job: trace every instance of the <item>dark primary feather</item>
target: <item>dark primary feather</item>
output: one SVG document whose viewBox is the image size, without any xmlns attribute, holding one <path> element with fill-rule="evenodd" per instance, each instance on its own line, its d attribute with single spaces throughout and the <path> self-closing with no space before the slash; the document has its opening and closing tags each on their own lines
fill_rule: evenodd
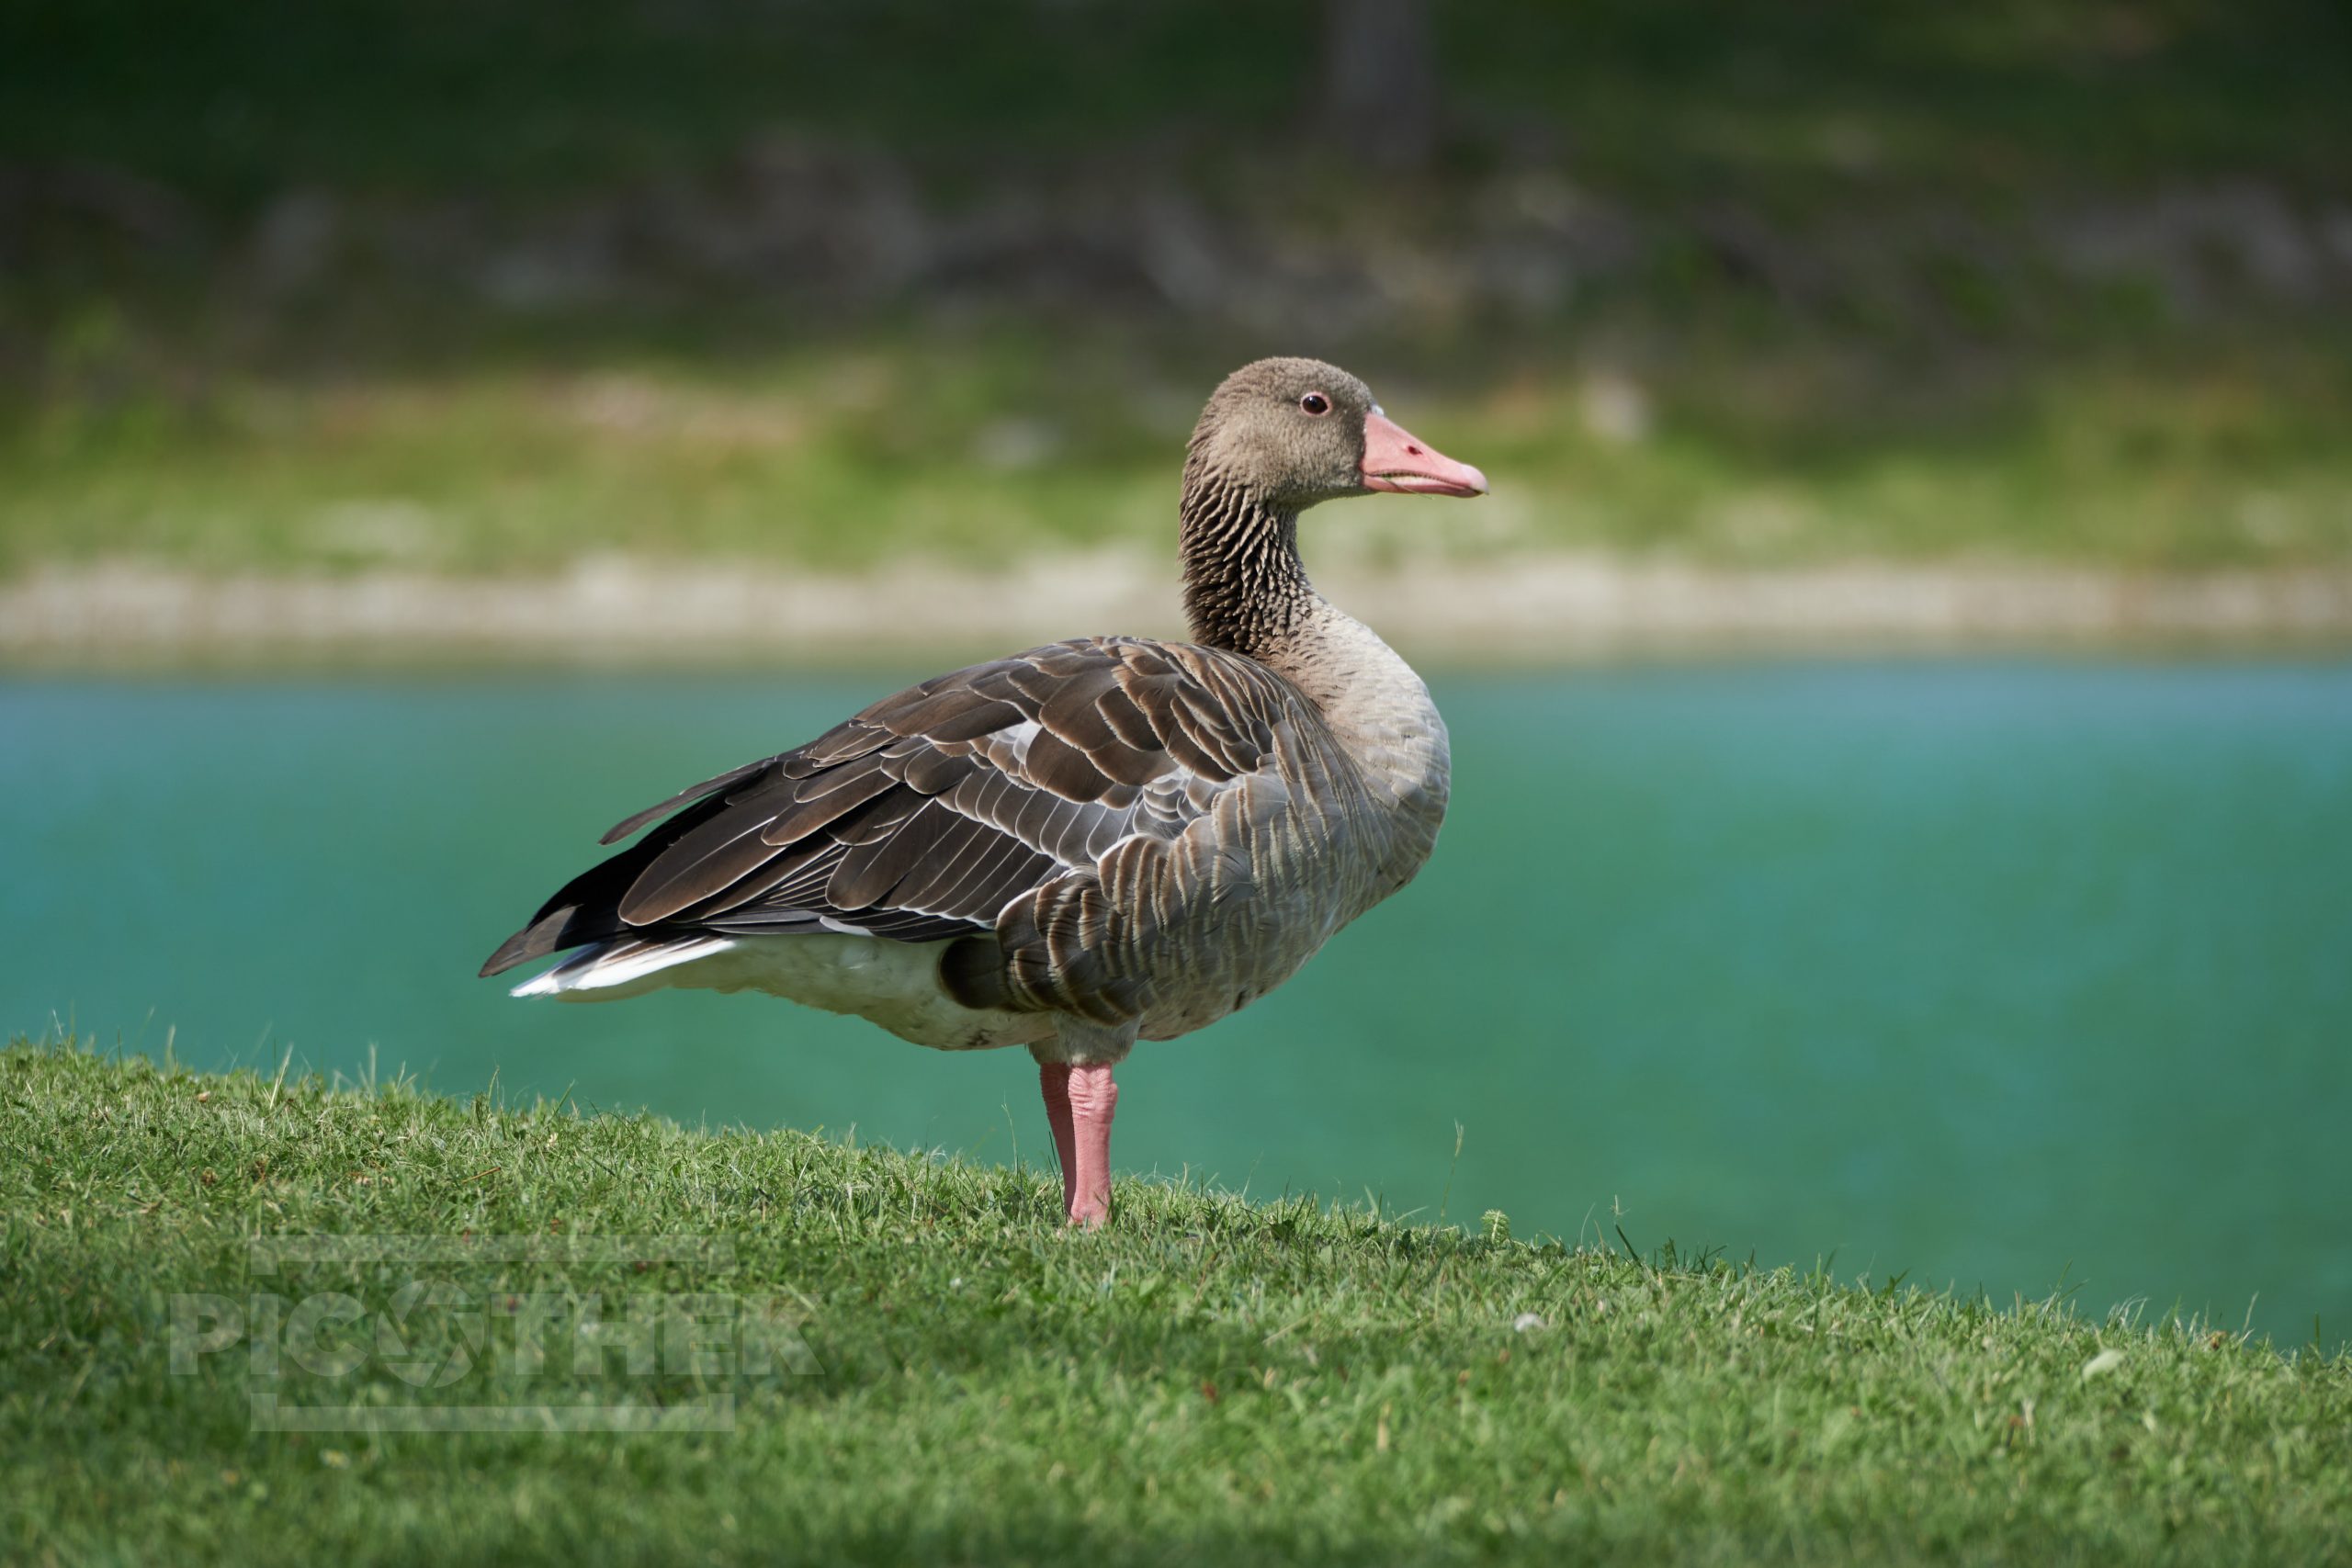
<svg viewBox="0 0 2352 1568">
<path fill-rule="evenodd" d="M 742 765 L 698 784 L 656 805 L 631 815 L 605 831 L 598 842 L 608 845 L 628 837 L 648 823 L 679 807 L 698 799 L 760 771 L 774 759 L 767 759 Z"/>
<path fill-rule="evenodd" d="M 582 943 L 627 936 L 787 933 L 846 929 L 912 942 L 992 932 L 1006 916 L 1001 956 L 993 943 L 963 944 L 954 964 L 956 993 L 1005 1000 L 1007 981 L 986 974 L 1035 972 L 1082 976 L 1104 927 L 1099 889 L 1073 887 L 1050 921 L 1006 909 L 1014 899 L 1070 878 L 1097 881 L 1096 863 L 1124 838 L 1172 840 L 1236 781 L 1274 767 L 1275 737 L 1301 699 L 1257 663 L 1212 649 L 1108 637 L 1063 642 L 943 675 L 882 700 L 805 747 L 723 773 L 616 825 L 607 843 L 680 807 L 637 843 L 571 881 L 484 964 L 485 976 Z"/>
</svg>

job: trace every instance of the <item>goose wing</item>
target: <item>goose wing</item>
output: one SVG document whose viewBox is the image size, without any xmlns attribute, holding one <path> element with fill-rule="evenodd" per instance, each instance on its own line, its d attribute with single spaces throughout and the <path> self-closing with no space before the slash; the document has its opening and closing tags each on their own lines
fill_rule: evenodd
<svg viewBox="0 0 2352 1568">
<path fill-rule="evenodd" d="M 484 964 L 484 976 L 590 941 L 657 933 L 777 934 L 831 930 L 917 942 L 991 931 L 1008 902 L 1076 874 L 1088 877 L 1111 848 L 1132 837 L 1172 840 L 1242 783 L 1276 774 L 1277 736 L 1296 721 L 1302 698 L 1254 661 L 1208 648 L 1119 637 L 1069 640 L 943 675 L 879 701 L 808 745 L 721 773 L 616 825 L 604 839 L 608 844 L 672 812 L 642 840 L 570 882 Z"/>
</svg>

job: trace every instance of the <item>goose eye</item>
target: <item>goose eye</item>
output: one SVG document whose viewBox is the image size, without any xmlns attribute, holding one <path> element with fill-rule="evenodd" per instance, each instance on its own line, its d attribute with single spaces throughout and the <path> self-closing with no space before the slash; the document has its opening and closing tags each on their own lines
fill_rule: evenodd
<svg viewBox="0 0 2352 1568">
<path fill-rule="evenodd" d="M 1311 391 L 1301 398 L 1299 405 L 1302 411 L 1310 416 L 1319 416 L 1329 412 L 1331 405 L 1329 399 L 1323 393 Z"/>
</svg>

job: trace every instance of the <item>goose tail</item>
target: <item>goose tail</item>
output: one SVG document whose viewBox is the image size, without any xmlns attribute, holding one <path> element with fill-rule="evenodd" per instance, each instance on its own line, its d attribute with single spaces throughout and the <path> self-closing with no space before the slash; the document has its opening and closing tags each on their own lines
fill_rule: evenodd
<svg viewBox="0 0 2352 1568">
<path fill-rule="evenodd" d="M 638 995 L 671 983 L 665 971 L 730 950 L 738 944 L 734 939 L 722 936 L 697 936 L 657 941 L 623 937 L 585 946 L 561 963 L 511 989 L 514 998 L 554 997 L 565 1000 L 607 1000 Z"/>
</svg>

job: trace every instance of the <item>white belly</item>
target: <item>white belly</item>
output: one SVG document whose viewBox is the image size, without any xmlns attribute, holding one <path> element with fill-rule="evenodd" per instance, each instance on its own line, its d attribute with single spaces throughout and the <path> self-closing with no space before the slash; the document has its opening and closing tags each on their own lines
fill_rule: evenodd
<svg viewBox="0 0 2352 1568">
<path fill-rule="evenodd" d="M 860 1016 L 914 1043 L 952 1051 L 1036 1043 L 1053 1036 L 1052 1015 L 966 1009 L 947 996 L 938 982 L 938 958 L 947 941 L 917 944 L 854 935 L 825 934 L 696 938 L 633 952 L 591 949 L 513 990 L 515 997 L 551 996 L 569 1001 L 616 1000 L 670 987 L 764 992 L 836 1013 Z"/>
</svg>

